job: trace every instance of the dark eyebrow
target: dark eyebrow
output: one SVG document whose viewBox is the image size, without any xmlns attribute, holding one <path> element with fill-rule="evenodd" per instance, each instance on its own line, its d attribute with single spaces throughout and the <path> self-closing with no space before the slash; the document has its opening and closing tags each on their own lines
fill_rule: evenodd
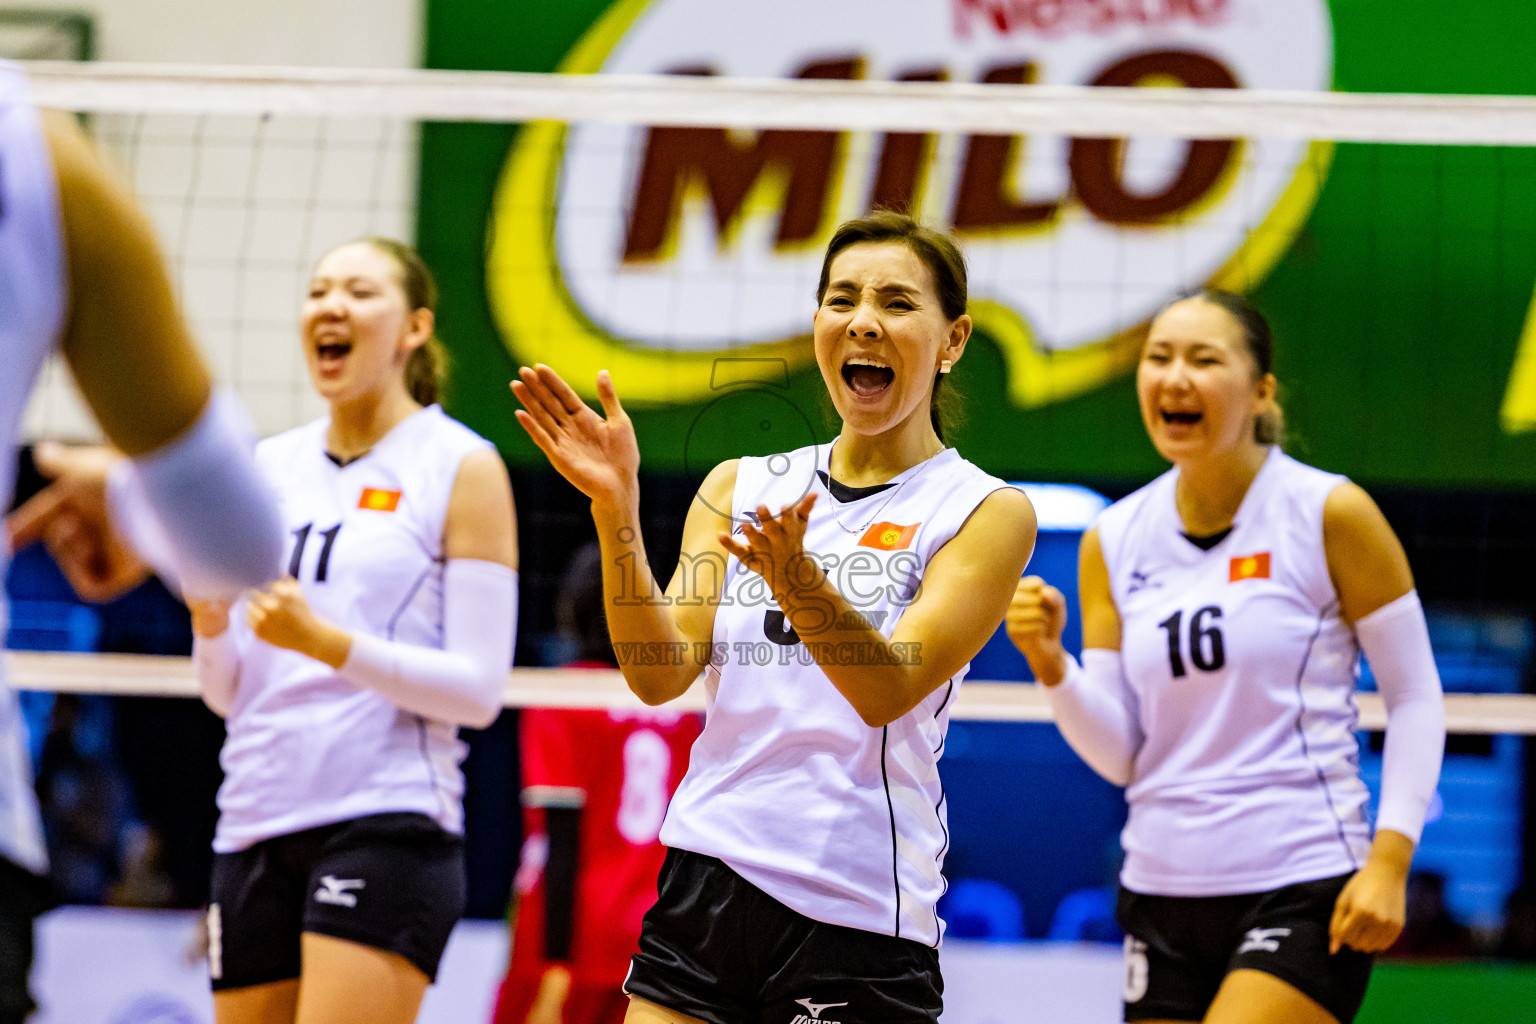
<svg viewBox="0 0 1536 1024">
<path fill-rule="evenodd" d="M 1199 354 L 1210 353 L 1221 354 L 1225 351 L 1220 345 L 1203 341 L 1193 341 L 1184 346 L 1184 351 L 1188 354 Z M 1149 338 L 1145 345 L 1145 349 L 1160 348 L 1172 348 L 1179 344 L 1177 339 L 1157 338 Z"/>
<path fill-rule="evenodd" d="M 914 294 L 920 290 L 916 286 L 908 284 L 894 284 L 882 287 L 876 290 L 878 294 Z M 846 279 L 832 282 L 828 286 L 828 292 L 835 289 L 852 290 L 859 291 L 859 285 L 855 282 Z"/>
<path fill-rule="evenodd" d="M 345 286 L 351 286 L 359 283 L 378 287 L 379 281 L 365 275 L 354 275 L 344 278 L 332 278 L 322 275 L 314 275 L 308 280 L 311 286 L 318 283 L 339 283 Z"/>
</svg>

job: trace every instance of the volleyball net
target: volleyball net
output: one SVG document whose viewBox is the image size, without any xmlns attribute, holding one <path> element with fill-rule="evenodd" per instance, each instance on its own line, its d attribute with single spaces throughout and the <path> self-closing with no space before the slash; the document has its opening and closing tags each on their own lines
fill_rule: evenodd
<svg viewBox="0 0 1536 1024">
<path fill-rule="evenodd" d="M 966 251 L 976 340 L 953 376 L 968 405 L 956 443 L 970 458 L 1013 479 L 1136 483 L 1154 474 L 1128 382 L 1145 324 L 1172 297 L 1206 285 L 1251 294 L 1276 324 L 1282 396 L 1304 459 L 1387 487 L 1530 489 L 1536 461 L 1521 439 L 1536 423 L 1536 328 L 1527 319 L 1536 278 L 1536 98 L 1379 95 L 1243 89 L 1223 61 L 1191 51 L 1152 51 L 1110 60 L 1087 86 L 1039 86 L 1027 61 L 1001 61 L 960 72 L 915 66 L 875 82 L 855 60 L 807 59 L 782 80 L 731 78 L 680 61 L 668 75 L 565 75 L 30 64 L 37 102 L 80 112 L 153 216 L 195 333 L 266 436 L 320 416 L 298 340 L 298 310 L 313 263 L 335 244 L 369 234 L 415 239 L 443 285 L 439 325 L 450 350 L 449 407 L 530 474 L 540 463 L 513 426 L 506 382 L 518 364 L 548 362 L 580 388 L 608 367 L 637 419 L 645 466 L 688 482 L 723 458 L 790 450 L 820 437 L 808 335 L 823 247 L 837 223 L 876 208 L 900 208 L 956 235 Z M 1445 599 L 1466 605 L 1436 631 L 1451 733 L 1441 823 L 1430 827 L 1419 862 L 1448 875 L 1452 908 L 1486 930 L 1518 882 L 1525 743 L 1536 731 L 1536 695 L 1521 694 L 1531 661 L 1531 628 L 1496 555 L 1483 554 L 1488 578 Z M 999 863 L 1075 822 L 987 835 L 991 852 L 965 844 L 1001 817 L 965 793 L 1008 796 L 1015 768 L 1027 802 L 1066 816 L 1081 792 L 1109 823 L 1072 849 L 1084 864 L 1112 837 L 1119 800 L 1053 738 L 1021 742 L 1012 727 L 1051 720 L 1042 692 L 981 660 L 958 698 L 945 765 L 956 837 L 951 876 L 1001 877 Z M 9 654 L 8 679 L 23 690 L 56 694 L 193 697 L 197 690 L 186 658 L 28 651 Z M 521 488 L 524 634 L 553 633 L 552 588 L 586 520 L 584 507 Z M 638 708 L 618 673 L 517 667 L 504 692 L 508 707 Z M 52 365 L 26 416 L 29 437 L 96 436 L 60 367 Z M 1385 715 L 1374 692 L 1359 694 L 1365 773 L 1374 782 Z M 1046 576 L 1061 585 L 1072 577 L 1068 554 Z M 667 486 L 681 516 L 692 486 Z M 678 706 L 703 708 L 698 685 Z M 1052 793 L 1026 782 L 1049 770 Z"/>
<path fill-rule="evenodd" d="M 6 679 L 14 688 L 39 692 L 133 696 L 200 698 L 190 659 L 175 656 L 34 652 L 10 652 Z M 631 712 L 645 706 L 628 688 L 618 670 L 519 668 L 510 673 L 502 698 L 505 707 L 597 708 Z M 1453 734 L 1483 734 L 1536 735 L 1536 698 L 1520 693 L 1453 693 L 1447 695 L 1447 731 Z M 1054 720 L 1042 687 L 1032 683 L 975 681 L 965 684 L 951 711 L 952 720 L 1039 723 Z M 1386 728 L 1386 712 L 1377 693 L 1360 694 L 1360 729 L 1375 732 Z M 696 686 L 668 706 L 677 710 L 702 712 L 706 706 L 702 687 Z"/>
<path fill-rule="evenodd" d="M 1096 86 L 1035 86 L 1027 63 L 982 67 L 975 81 L 860 81 L 858 61 L 811 61 L 789 80 L 730 79 L 681 65 L 673 75 L 533 75 L 420 71 L 272 70 L 33 62 L 29 68 L 38 102 L 87 113 L 94 135 L 117 159 L 157 223 L 197 334 L 266 434 L 318 414 L 295 338 L 298 300 L 316 257 L 339 242 L 366 234 L 417 237 L 445 283 L 445 328 L 495 348 L 502 365 L 550 361 L 583 386 L 599 365 L 611 368 L 638 402 L 696 405 L 720 389 L 721 360 L 766 356 L 794 375 L 809 365 L 805 338 L 822 247 L 836 223 L 878 207 L 904 208 L 961 239 L 971 264 L 972 315 L 991 352 L 998 399 L 1014 411 L 1046 413 L 1047 449 L 1064 448 L 1077 418 L 1056 411 L 1125 375 L 1141 328 L 1169 297 L 1200 285 L 1283 293 L 1278 320 L 1307 363 L 1328 358 L 1368 402 L 1322 436 L 1340 396 L 1298 390 L 1321 446 L 1348 443 L 1366 468 L 1455 477 L 1467 453 L 1494 462 L 1489 436 L 1536 425 L 1536 340 L 1518 345 L 1536 272 L 1519 247 L 1536 222 L 1528 196 L 1536 179 L 1536 102 L 1522 98 L 1366 95 L 1241 89 L 1223 61 L 1186 51 L 1134 54 L 1099 72 Z M 1446 397 L 1394 359 L 1455 363 L 1445 351 L 1364 346 L 1338 355 L 1339 336 L 1388 334 L 1453 312 L 1489 367 L 1498 410 L 1487 431 L 1432 448 L 1357 428 L 1393 396 Z M 52 370 L 27 419 L 29 433 L 90 435 L 93 428 Z M 1125 466 L 1105 457 L 1081 465 L 1065 455 L 1040 467 L 1056 478 L 1125 476 Z M 1446 289 L 1428 294 L 1405 262 L 1438 267 Z"/>
<path fill-rule="evenodd" d="M 687 476 L 753 446 L 784 451 L 808 428 L 804 391 L 819 389 L 805 340 L 823 245 L 836 223 L 879 207 L 904 209 L 960 238 L 970 263 L 972 312 L 984 348 L 967 399 L 1008 415 L 981 414 L 960 442 L 980 461 L 1066 479 L 1146 475 L 1148 463 L 1116 458 L 1101 399 L 1125 379 L 1149 316 L 1176 295 L 1208 284 L 1262 295 L 1281 335 L 1282 392 L 1309 453 L 1360 478 L 1412 482 L 1419 466 L 1498 462 L 1496 447 L 1536 422 L 1536 334 L 1523 317 L 1536 281 L 1536 201 L 1536 98 L 1351 94 L 1238 88 L 1231 62 L 1186 51 L 1151 51 L 1112 62 L 1087 86 L 1036 86 L 1026 64 L 988 66 L 962 82 L 936 72 L 872 82 L 850 61 L 812 61 L 788 79 L 734 79 L 679 65 L 671 75 L 571 75 L 29 63 L 38 103 L 80 112 L 155 220 L 194 331 L 266 435 L 320 415 L 297 336 L 298 306 L 315 259 L 340 241 L 376 234 L 418 239 L 444 284 L 443 329 L 454 355 L 456 413 L 523 458 L 503 384 L 517 363 L 550 362 L 581 388 L 605 365 L 639 409 L 705 409 L 644 434 L 687 434 L 644 454 Z M 1465 418 L 1464 375 L 1488 374 L 1471 399 L 1496 403 L 1495 422 L 1446 434 L 1429 450 L 1402 425 L 1438 414 L 1404 415 L 1427 392 Z M 28 435 L 92 437 L 95 430 L 56 364 L 27 411 Z M 1456 729 L 1527 731 L 1520 696 L 1455 706 Z M 775 367 L 792 409 L 764 415 L 738 385 L 763 382 L 762 365 Z M 1042 704 L 1021 695 L 973 702 L 1001 719 L 1037 720 Z M 130 672 L 150 692 L 181 693 L 179 667 Z M 1459 318 L 1455 348 L 1416 365 L 1452 312 Z M 1035 467 L 994 430 L 1029 429 Z M 1434 468 L 1433 484 L 1454 482 L 1454 469 Z"/>
</svg>

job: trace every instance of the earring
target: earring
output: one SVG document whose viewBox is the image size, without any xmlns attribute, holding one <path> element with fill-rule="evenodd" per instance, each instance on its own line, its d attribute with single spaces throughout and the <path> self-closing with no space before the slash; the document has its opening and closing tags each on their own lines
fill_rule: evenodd
<svg viewBox="0 0 1536 1024">
<path fill-rule="evenodd" d="M 948 374 L 952 368 L 952 360 L 948 359 L 945 359 L 941 361 L 938 373 L 943 374 Z"/>
</svg>

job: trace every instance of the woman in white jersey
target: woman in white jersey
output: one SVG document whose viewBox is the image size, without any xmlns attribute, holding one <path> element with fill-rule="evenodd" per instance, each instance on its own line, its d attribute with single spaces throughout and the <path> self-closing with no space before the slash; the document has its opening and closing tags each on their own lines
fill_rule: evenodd
<svg viewBox="0 0 1536 1024">
<path fill-rule="evenodd" d="M 1153 321 L 1136 375 L 1142 416 L 1153 443 L 1175 468 L 1110 508 L 1083 538 L 1080 562 L 1084 649 L 1080 666 L 1059 643 L 1066 612 L 1061 593 L 1033 576 L 1021 582 L 1008 616 L 1010 634 L 1049 693 L 1062 733 L 1092 767 L 1127 790 L 1131 816 L 1122 837 L 1126 853 L 1118 913 L 1126 935 L 1125 1020 L 1314 1024 L 1351 1021 L 1363 998 L 1373 954 L 1388 947 L 1402 928 L 1408 867 L 1436 784 L 1444 740 L 1443 704 L 1425 623 L 1402 546 L 1365 492 L 1345 479 L 1298 463 L 1281 452 L 1270 329 L 1263 317 L 1239 296 L 1212 290 L 1171 305 Z M 1370 659 L 1389 713 L 1382 790 L 1373 840 L 1358 763 L 1354 687 L 1360 651 Z"/>
<path fill-rule="evenodd" d="M 228 720 L 209 912 L 210 967 L 219 1024 L 412 1022 L 464 903 L 459 725 L 484 727 L 496 717 L 513 647 L 516 591 L 514 513 L 506 470 L 491 445 L 437 407 L 432 356 L 434 286 L 420 256 L 396 241 L 370 239 L 341 246 L 323 258 L 313 272 L 301 319 L 305 359 L 330 415 L 259 443 L 256 461 L 277 494 L 290 540 L 285 577 L 249 597 L 233 615 L 227 605 L 193 602 L 194 658 L 206 702 Z"/>
<path fill-rule="evenodd" d="M 655 593 L 638 528 L 638 452 L 632 428 L 605 371 L 598 376 L 601 418 L 547 367 L 520 370 L 518 419 L 559 471 L 590 497 L 603 553 L 610 628 L 629 687 L 650 705 L 678 697 L 705 671 L 709 713 L 660 835 L 669 852 L 626 984 L 631 1022 L 741 1021 L 922 1022 L 938 1020 L 942 990 L 936 949 L 943 928 L 935 913 L 947 840 L 944 799 L 937 772 L 951 700 L 970 660 L 997 626 L 1033 546 L 1036 522 L 1026 497 L 944 447 L 932 408 L 934 393 L 967 344 L 965 263 L 951 240 L 895 213 L 879 213 L 839 226 L 824 257 L 814 324 L 814 355 L 843 426 L 833 443 L 718 465 L 705 480 L 685 522 L 680 567 L 662 600 L 638 602 L 626 595 Z"/>
<path fill-rule="evenodd" d="M 107 437 L 129 458 L 123 470 L 136 477 L 152 514 L 174 526 L 177 557 L 184 571 L 210 592 L 230 592 L 267 580 L 276 570 L 281 542 L 274 507 L 250 460 L 248 435 L 228 397 L 218 396 L 175 303 L 172 286 L 152 230 L 128 191 L 95 152 L 72 116 L 33 108 L 22 71 L 0 62 L 0 497 L 8 506 L 15 481 L 14 451 L 27 401 L 45 359 L 58 350 Z M 34 1009 L 28 990 L 34 917 L 48 901 L 47 860 L 23 722 L 14 691 L 0 681 L 0 1024 L 18 1024 Z M 12 550 L 43 539 L 73 583 L 92 598 L 111 598 L 142 579 L 135 562 L 107 540 L 103 476 L 87 486 L 71 482 L 38 497 L 7 519 L 11 543 L 0 545 L 0 576 Z"/>
</svg>

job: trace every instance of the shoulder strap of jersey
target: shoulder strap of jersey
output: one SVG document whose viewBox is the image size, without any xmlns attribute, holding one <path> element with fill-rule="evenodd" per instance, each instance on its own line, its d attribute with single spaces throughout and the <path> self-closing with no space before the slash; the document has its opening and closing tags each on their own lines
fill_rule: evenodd
<svg viewBox="0 0 1536 1024">
<path fill-rule="evenodd" d="M 765 473 L 766 458 L 745 456 L 739 459 L 731 501 L 731 514 L 733 522 L 739 524 L 747 518 L 747 512 L 753 509 L 759 503 L 762 490 L 762 477 Z"/>
<path fill-rule="evenodd" d="M 939 488 L 930 522 L 929 535 L 944 544 L 961 531 L 979 506 L 996 491 L 1013 488 L 1008 482 L 986 473 L 968 462 L 964 462 L 950 474 L 948 486 Z"/>
<path fill-rule="evenodd" d="M 1126 544 L 1127 537 L 1133 525 L 1138 523 L 1163 500 L 1176 477 L 1173 470 L 1169 470 L 1138 490 L 1111 505 L 1102 512 L 1095 524 L 1106 568 L 1113 586 Z"/>
<path fill-rule="evenodd" d="M 1284 505 L 1283 517 L 1293 536 L 1300 538 L 1293 557 L 1294 568 L 1299 575 L 1298 581 L 1310 598 L 1322 607 L 1332 603 L 1337 596 L 1327 562 L 1323 529 L 1324 509 L 1328 497 L 1339 485 L 1348 481 L 1347 477 L 1317 469 L 1277 451 L 1273 457 L 1279 462 L 1271 500 Z"/>
<path fill-rule="evenodd" d="M 782 506 L 801 500 L 816 484 L 816 472 L 823 454 L 823 446 L 812 446 L 764 457 L 743 456 L 739 459 L 732 499 L 732 515 L 738 523 L 761 503 L 776 513 Z"/>
</svg>

